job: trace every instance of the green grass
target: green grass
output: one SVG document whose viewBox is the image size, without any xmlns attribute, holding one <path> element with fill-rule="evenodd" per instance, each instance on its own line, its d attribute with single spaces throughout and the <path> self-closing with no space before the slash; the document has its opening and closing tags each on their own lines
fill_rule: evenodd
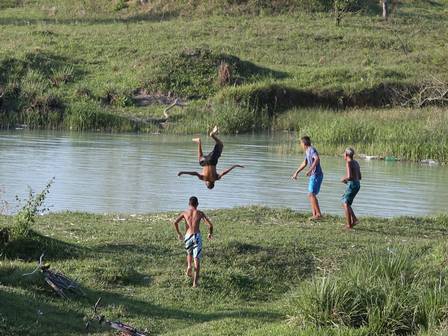
<svg viewBox="0 0 448 336">
<path fill-rule="evenodd" d="M 343 283 L 346 289 L 361 294 L 370 289 L 369 301 L 382 298 L 380 294 L 391 295 L 400 289 L 398 298 L 413 305 L 395 308 L 398 314 L 418 306 L 418 315 L 411 334 L 430 335 L 447 332 L 443 321 L 448 307 L 445 300 L 447 287 L 445 283 L 447 250 L 446 239 L 448 224 L 447 217 L 382 219 L 378 218 L 363 218 L 355 231 L 349 232 L 342 229 L 344 219 L 330 216 L 320 223 L 307 223 L 307 215 L 285 210 L 250 207 L 208 212 L 216 227 L 215 240 L 205 242 L 201 287 L 195 290 L 184 276 L 184 251 L 170 224 L 176 214 L 169 213 L 129 216 L 121 216 L 126 221 L 118 221 L 116 215 L 97 215 L 81 213 L 58 213 L 39 217 L 33 228 L 40 234 L 39 246 L 7 246 L 9 258 L 3 257 L 0 263 L 0 332 L 6 335 L 79 335 L 85 333 L 83 318 L 90 314 L 90 307 L 99 296 L 103 297 L 105 314 L 151 331 L 152 335 L 269 335 L 366 335 L 383 321 L 392 321 L 396 315 L 378 315 L 378 320 L 356 328 L 344 318 L 338 326 L 328 323 L 335 315 L 313 322 L 307 317 L 322 313 L 317 305 L 305 304 L 317 298 L 310 289 L 324 281 L 335 286 Z M 52 266 L 79 281 L 87 293 L 87 297 L 63 301 L 55 296 L 39 276 L 25 277 L 20 275 L 35 268 L 35 262 L 23 262 L 26 255 L 34 257 L 47 248 L 47 260 Z M 11 217 L 0 217 L 0 227 L 10 225 Z M 106 330 L 94 325 L 93 332 L 102 335 L 111 334 Z M 349 306 L 337 306 L 341 315 L 354 305 L 348 301 Z M 388 310 L 378 303 L 379 314 Z M 356 299 L 357 295 L 349 295 L 347 300 Z M 21 256 L 22 260 L 13 258 L 15 254 Z M 334 299 L 342 294 L 330 294 Z"/>
<path fill-rule="evenodd" d="M 282 111 L 292 106 L 320 102 L 323 96 L 335 100 L 342 95 L 358 104 L 373 104 L 378 94 L 376 90 L 384 84 L 401 87 L 417 85 L 433 74 L 447 81 L 448 69 L 445 60 L 448 4 L 445 0 L 431 1 L 402 1 L 388 23 L 380 18 L 377 12 L 363 12 L 345 15 L 340 27 L 335 27 L 334 18 L 328 11 L 306 12 L 297 1 L 260 2 L 248 1 L 237 5 L 233 2 L 220 1 L 208 2 L 196 1 L 191 12 L 191 2 L 184 1 L 154 2 L 144 8 L 132 4 L 117 11 L 115 1 L 61 1 L 55 5 L 50 0 L 23 1 L 21 6 L 14 6 L 15 1 L 9 1 L 0 12 L 0 41 L 2 45 L 0 52 L 0 89 L 5 92 L 1 102 L 3 126 L 13 126 L 18 123 L 26 123 L 33 127 L 112 130 L 122 131 L 153 130 L 151 125 L 134 125 L 132 119 L 136 113 L 152 117 L 161 115 L 163 107 L 140 108 L 139 113 L 130 99 L 135 89 L 146 88 L 176 95 L 206 98 L 197 102 L 206 107 L 210 101 L 259 104 Z M 216 62 L 192 62 L 190 58 L 180 61 L 174 57 L 198 48 L 211 51 L 213 55 L 225 55 L 224 60 L 240 59 L 246 70 L 251 67 L 254 72 L 248 76 L 236 69 L 231 87 L 216 86 L 217 75 Z M 86 112 L 78 113 L 77 103 L 86 100 L 85 109 L 102 112 L 90 113 L 89 122 L 84 122 Z M 308 101 L 303 102 L 296 91 L 307 93 Z M 291 93 L 287 96 L 278 95 L 285 90 Z"/>
<path fill-rule="evenodd" d="M 322 153 L 333 155 L 341 154 L 347 146 L 353 146 L 358 153 L 398 158 L 404 160 L 414 160 L 433 159 L 443 162 L 448 162 L 448 115 L 444 109 L 431 108 L 419 109 L 412 109 L 397 108 L 393 109 L 367 110 L 359 109 L 344 111 L 309 110 L 297 109 L 286 112 L 276 119 L 274 129 L 281 129 L 298 130 L 298 136 L 309 135 Z M 283 152 L 291 152 L 299 150 L 299 146 L 282 145 L 274 149 Z"/>
<path fill-rule="evenodd" d="M 292 295 L 293 307 L 297 309 L 291 320 L 298 325 L 324 326 L 360 329 L 364 334 L 378 335 L 415 334 L 422 329 L 426 330 L 437 328 L 446 318 L 446 287 L 444 282 L 445 272 L 433 272 L 437 265 L 433 265 L 431 261 L 422 256 L 422 251 L 417 251 L 391 249 L 384 251 L 370 251 L 355 258 L 352 262 L 343 272 L 320 279 L 314 279 L 305 285 Z M 429 261 L 429 266 L 420 264 Z"/>
</svg>

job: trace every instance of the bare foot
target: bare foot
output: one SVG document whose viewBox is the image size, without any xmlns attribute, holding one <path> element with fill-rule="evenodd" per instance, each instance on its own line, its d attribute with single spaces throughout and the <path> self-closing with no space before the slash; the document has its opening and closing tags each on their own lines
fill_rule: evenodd
<svg viewBox="0 0 448 336">
<path fill-rule="evenodd" d="M 352 227 L 356 226 L 359 222 L 359 220 L 357 219 L 352 222 Z"/>
<path fill-rule="evenodd" d="M 198 284 L 197 283 L 193 283 L 192 287 L 195 288 L 199 287 L 198 286 Z"/>
<path fill-rule="evenodd" d="M 202 143 L 201 142 L 201 139 L 199 138 L 193 138 L 192 141 L 198 144 Z"/>
<path fill-rule="evenodd" d="M 308 219 L 310 221 L 318 221 L 322 219 L 322 216 L 313 216 Z"/>
<path fill-rule="evenodd" d="M 219 129 L 218 126 L 215 126 L 211 132 L 210 132 L 209 136 L 212 137 L 212 136 L 217 134 L 219 133 Z"/>
<path fill-rule="evenodd" d="M 353 228 L 353 226 L 346 225 L 345 224 L 344 229 L 348 230 L 352 230 Z"/>
<path fill-rule="evenodd" d="M 186 274 L 186 276 L 191 278 L 192 276 L 192 268 L 190 267 L 188 267 L 185 274 Z"/>
</svg>

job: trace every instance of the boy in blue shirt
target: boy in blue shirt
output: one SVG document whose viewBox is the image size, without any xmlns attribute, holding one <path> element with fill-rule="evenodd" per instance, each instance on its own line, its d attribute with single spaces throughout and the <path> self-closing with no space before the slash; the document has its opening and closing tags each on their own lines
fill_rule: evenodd
<svg viewBox="0 0 448 336">
<path fill-rule="evenodd" d="M 305 159 L 292 176 L 292 179 L 297 180 L 298 174 L 308 166 L 310 166 L 306 174 L 309 178 L 308 193 L 308 197 L 311 205 L 312 211 L 312 216 L 309 220 L 318 220 L 322 218 L 322 216 L 317 197 L 323 180 L 323 173 L 321 168 L 319 155 L 316 149 L 311 145 L 311 139 L 307 136 L 303 136 L 301 140 L 300 144 L 305 153 Z"/>
</svg>

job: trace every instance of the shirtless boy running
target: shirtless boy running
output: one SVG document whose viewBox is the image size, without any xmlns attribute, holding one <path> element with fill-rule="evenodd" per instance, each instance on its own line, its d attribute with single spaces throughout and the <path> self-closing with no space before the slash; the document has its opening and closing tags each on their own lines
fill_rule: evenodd
<svg viewBox="0 0 448 336">
<path fill-rule="evenodd" d="M 353 148 L 349 147 L 344 151 L 344 159 L 346 162 L 346 175 L 340 180 L 347 185 L 346 190 L 342 197 L 342 201 L 346 218 L 346 228 L 351 229 L 359 222 L 352 208 L 352 204 L 355 197 L 358 193 L 360 189 L 360 182 L 362 178 L 361 173 L 360 166 L 358 162 L 354 158 L 355 153 Z"/>
<path fill-rule="evenodd" d="M 189 209 L 186 210 L 178 216 L 174 223 L 175 229 L 178 235 L 179 240 L 184 241 L 187 254 L 187 264 L 186 275 L 193 278 L 193 287 L 197 287 L 199 278 L 200 264 L 200 260 L 202 257 L 202 239 L 199 227 L 201 220 L 204 220 L 209 229 L 208 239 L 212 239 L 213 229 L 213 225 L 211 222 L 203 212 L 197 209 L 199 203 L 197 197 L 193 196 L 189 200 Z M 184 219 L 186 223 L 186 233 L 184 237 L 179 229 L 179 223 Z M 192 262 L 194 258 L 194 271 L 192 275 Z"/>
<path fill-rule="evenodd" d="M 200 138 L 194 138 L 193 141 L 198 144 L 198 154 L 199 164 L 203 167 L 202 172 L 203 173 L 182 171 L 177 174 L 179 176 L 184 175 L 188 175 L 197 176 L 200 180 L 204 181 L 208 189 L 213 189 L 216 181 L 220 180 L 223 176 L 227 174 L 235 168 L 245 168 L 241 165 L 234 165 L 230 168 L 226 169 L 220 173 L 217 172 L 216 167 L 223 150 L 223 144 L 221 140 L 215 136 L 218 134 L 219 130 L 216 125 L 209 135 L 215 140 L 215 144 L 214 148 L 212 152 L 205 156 L 203 154 L 201 140 Z"/>
</svg>

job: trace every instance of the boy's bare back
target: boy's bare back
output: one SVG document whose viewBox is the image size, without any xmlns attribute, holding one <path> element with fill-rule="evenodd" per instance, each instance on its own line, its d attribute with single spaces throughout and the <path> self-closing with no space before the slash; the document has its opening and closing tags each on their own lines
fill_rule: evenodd
<svg viewBox="0 0 448 336">
<path fill-rule="evenodd" d="M 204 213 L 202 211 L 192 208 L 185 210 L 183 213 L 184 218 L 186 222 L 186 233 L 188 234 L 192 234 L 197 233 L 201 230 L 199 230 L 201 220 L 205 217 Z"/>
</svg>

